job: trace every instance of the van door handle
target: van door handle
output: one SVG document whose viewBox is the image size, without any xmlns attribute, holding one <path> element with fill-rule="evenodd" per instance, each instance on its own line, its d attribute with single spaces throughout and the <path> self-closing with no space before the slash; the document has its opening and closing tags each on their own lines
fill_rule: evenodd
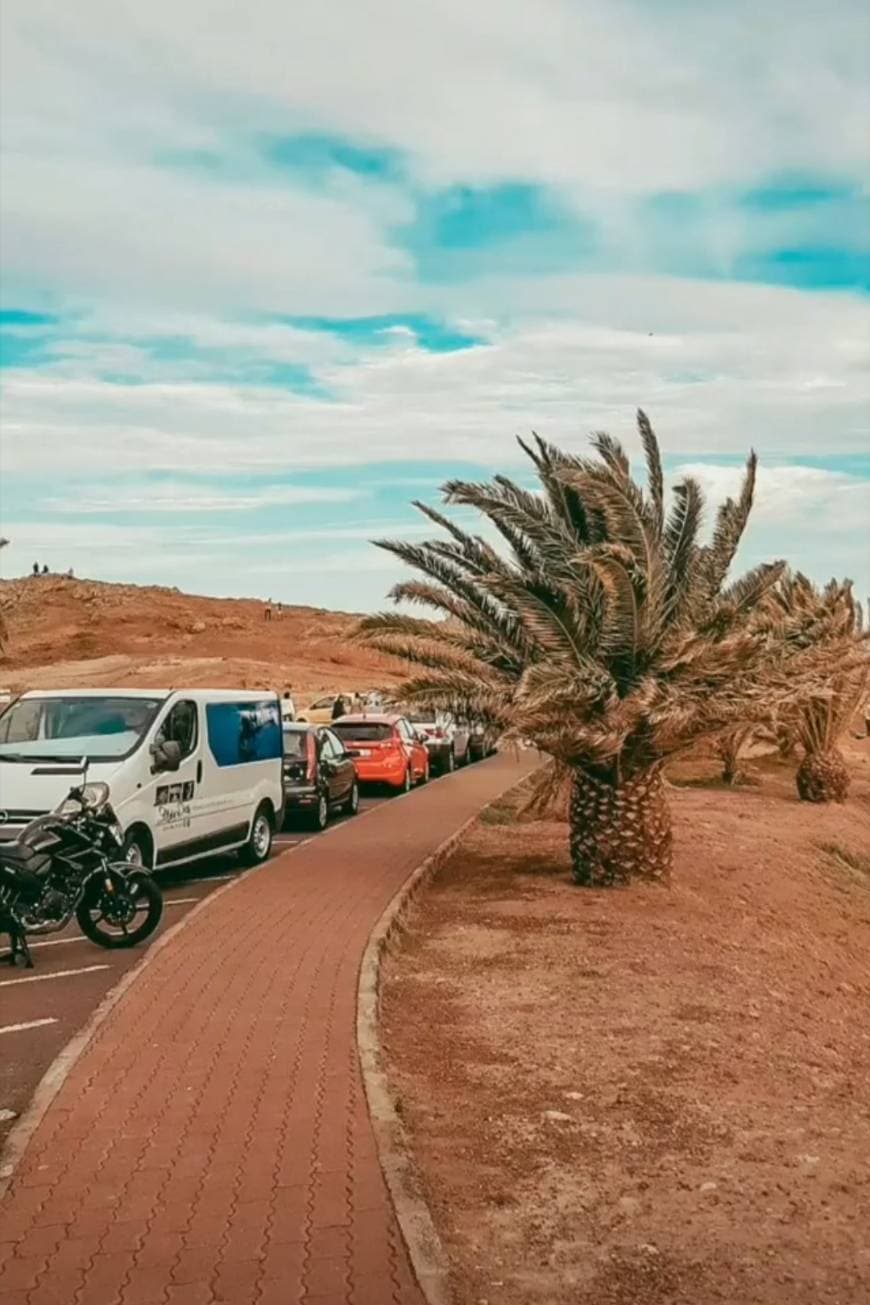
<svg viewBox="0 0 870 1305">
<path fill-rule="evenodd" d="M 197 784 L 202 782 L 203 768 L 202 760 L 201 759 L 197 762 L 196 779 Z"/>
</svg>

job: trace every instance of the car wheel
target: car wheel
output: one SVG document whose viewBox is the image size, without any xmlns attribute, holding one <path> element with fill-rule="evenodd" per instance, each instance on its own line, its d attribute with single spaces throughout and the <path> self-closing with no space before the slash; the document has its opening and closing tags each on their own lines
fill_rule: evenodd
<svg viewBox="0 0 870 1305">
<path fill-rule="evenodd" d="M 455 770 L 456 760 L 454 750 L 450 748 L 444 767 L 445 773 L 450 774 Z"/>
<path fill-rule="evenodd" d="M 409 761 L 403 776 L 400 792 L 407 794 L 411 791 L 413 785 L 411 769 L 411 764 Z"/>
<path fill-rule="evenodd" d="M 427 784 L 430 778 L 430 767 L 428 757 L 420 778 L 419 783 L 421 786 Z"/>
<path fill-rule="evenodd" d="M 354 780 L 345 808 L 345 813 L 350 816 L 356 815 L 359 810 L 360 795 L 358 782 Z"/>
<path fill-rule="evenodd" d="M 263 803 L 257 810 L 253 819 L 248 839 L 240 854 L 242 862 L 249 867 L 261 864 L 267 860 L 272 849 L 273 833 L 273 821 L 269 807 Z"/>
<path fill-rule="evenodd" d="M 321 832 L 327 827 L 329 819 L 329 807 L 328 800 L 325 794 L 321 793 L 318 797 L 317 804 L 311 816 L 311 824 L 315 831 Z"/>
</svg>

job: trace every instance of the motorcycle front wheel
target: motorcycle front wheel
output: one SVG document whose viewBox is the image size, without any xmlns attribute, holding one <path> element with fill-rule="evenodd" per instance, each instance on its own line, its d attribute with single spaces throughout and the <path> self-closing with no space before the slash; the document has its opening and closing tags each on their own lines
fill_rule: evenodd
<svg viewBox="0 0 870 1305">
<path fill-rule="evenodd" d="M 141 873 L 126 875 L 111 873 L 112 892 L 105 887 L 105 876 L 95 877 L 76 911 L 77 922 L 83 934 L 98 946 L 112 949 L 132 947 L 150 936 L 158 926 L 163 910 L 163 897 L 159 886 L 149 875 Z"/>
</svg>

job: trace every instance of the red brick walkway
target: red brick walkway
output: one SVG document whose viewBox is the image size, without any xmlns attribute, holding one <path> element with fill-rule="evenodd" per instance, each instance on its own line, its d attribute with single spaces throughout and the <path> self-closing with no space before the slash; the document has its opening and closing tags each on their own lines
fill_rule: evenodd
<svg viewBox="0 0 870 1305">
<path fill-rule="evenodd" d="M 0 1213 L 0 1299 L 8 1305 L 413 1305 L 422 1303 L 381 1175 L 358 1065 L 355 1032 L 357 982 L 361 958 L 374 923 L 411 871 L 481 805 L 520 776 L 517 762 L 502 756 L 353 821 L 275 862 L 214 900 L 161 950 L 123 996 L 70 1074 L 30 1142 Z"/>
</svg>

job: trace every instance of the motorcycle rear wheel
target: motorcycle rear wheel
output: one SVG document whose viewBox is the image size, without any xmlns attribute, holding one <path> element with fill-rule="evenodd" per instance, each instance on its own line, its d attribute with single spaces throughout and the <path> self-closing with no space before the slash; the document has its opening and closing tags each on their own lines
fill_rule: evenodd
<svg viewBox="0 0 870 1305">
<path fill-rule="evenodd" d="M 77 922 L 83 934 L 96 945 L 109 949 L 120 949 L 132 947 L 151 935 L 159 924 L 163 910 L 163 897 L 160 888 L 152 878 L 144 873 L 129 876 L 124 885 L 133 914 L 127 922 L 111 918 L 111 907 L 115 904 L 107 902 L 107 895 L 103 892 L 94 897 L 89 895 L 79 905 L 76 912 Z M 130 927 L 143 911 L 145 917 L 134 927 Z M 107 918 L 107 908 L 110 914 Z"/>
</svg>

